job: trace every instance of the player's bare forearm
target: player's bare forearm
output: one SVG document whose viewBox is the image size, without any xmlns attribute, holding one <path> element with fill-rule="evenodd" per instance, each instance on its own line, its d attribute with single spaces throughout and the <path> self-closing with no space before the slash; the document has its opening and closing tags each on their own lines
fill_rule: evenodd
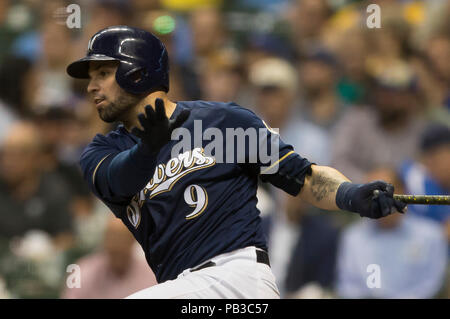
<svg viewBox="0 0 450 319">
<path fill-rule="evenodd" d="M 377 219 L 388 215 L 395 211 L 404 212 L 406 204 L 393 198 L 394 188 L 393 186 L 383 181 L 374 181 L 364 184 L 353 184 L 341 173 L 332 167 L 311 165 L 312 173 L 306 176 L 304 185 L 299 195 L 303 199 L 316 207 L 328 210 L 344 210 L 357 213 L 362 217 Z"/>
<path fill-rule="evenodd" d="M 299 195 L 305 201 L 319 208 L 330 210 L 337 210 L 339 209 L 336 204 L 336 194 L 339 187 L 343 182 L 347 182 L 351 181 L 336 169 L 326 166 L 311 165 L 312 174 L 306 176 L 304 185 Z"/>
</svg>

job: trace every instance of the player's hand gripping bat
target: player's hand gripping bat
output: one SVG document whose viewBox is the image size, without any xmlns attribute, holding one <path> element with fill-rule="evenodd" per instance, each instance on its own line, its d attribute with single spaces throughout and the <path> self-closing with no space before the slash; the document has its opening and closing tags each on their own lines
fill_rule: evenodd
<svg viewBox="0 0 450 319">
<path fill-rule="evenodd" d="M 155 109 L 154 111 L 150 104 L 145 106 L 145 116 L 142 112 L 138 115 L 138 119 L 143 129 L 143 130 L 136 127 L 133 128 L 131 132 L 141 139 L 142 143 L 146 145 L 152 153 L 157 154 L 162 147 L 171 140 L 171 135 L 173 130 L 179 127 L 186 121 L 190 114 L 190 110 L 184 110 L 174 119 L 168 119 L 166 115 L 164 103 L 162 99 L 155 99 Z"/>
<path fill-rule="evenodd" d="M 349 182 L 345 182 L 341 184 L 337 192 L 336 199 L 337 206 L 341 209 L 357 213 L 362 217 L 367 217 L 373 219 L 377 219 L 389 215 L 395 210 L 404 213 L 407 204 L 402 201 L 398 200 L 393 197 L 394 187 L 390 184 L 383 181 L 374 181 L 366 184 L 354 184 Z M 373 196 L 376 192 L 377 196 Z"/>
</svg>

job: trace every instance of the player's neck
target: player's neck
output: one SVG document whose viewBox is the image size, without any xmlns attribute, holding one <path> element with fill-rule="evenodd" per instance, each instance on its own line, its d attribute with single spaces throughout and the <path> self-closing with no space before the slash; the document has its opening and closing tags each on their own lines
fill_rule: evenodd
<svg viewBox="0 0 450 319">
<path fill-rule="evenodd" d="M 126 129 L 129 131 L 135 126 L 140 127 L 139 122 L 137 116 L 140 112 L 145 114 L 145 109 L 144 111 L 146 105 L 150 105 L 154 108 L 156 99 L 158 98 L 163 99 L 166 112 L 166 115 L 169 119 L 174 112 L 176 107 L 176 103 L 172 102 L 167 96 L 165 92 L 161 91 L 157 91 L 150 94 L 140 101 L 133 109 L 130 115 L 127 119 L 122 121 Z"/>
</svg>

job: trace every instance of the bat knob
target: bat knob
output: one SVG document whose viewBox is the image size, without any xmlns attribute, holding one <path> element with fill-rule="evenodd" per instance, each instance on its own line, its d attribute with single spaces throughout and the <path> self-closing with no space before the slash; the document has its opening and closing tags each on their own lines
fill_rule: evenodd
<svg viewBox="0 0 450 319">
<path fill-rule="evenodd" d="M 380 190 L 375 190 L 373 191 L 373 195 L 372 199 L 374 199 L 378 198 L 380 194 Z"/>
</svg>

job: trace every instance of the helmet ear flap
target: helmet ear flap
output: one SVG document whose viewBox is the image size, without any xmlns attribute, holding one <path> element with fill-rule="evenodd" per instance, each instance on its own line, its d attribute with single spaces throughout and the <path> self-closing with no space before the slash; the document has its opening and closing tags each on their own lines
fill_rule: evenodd
<svg viewBox="0 0 450 319">
<path fill-rule="evenodd" d="M 133 67 L 132 65 L 128 65 L 121 61 L 116 73 L 116 80 L 120 87 L 121 87 L 126 91 L 133 94 L 140 94 L 144 93 L 149 92 L 149 73 L 145 67 Z"/>
<path fill-rule="evenodd" d="M 133 82 L 131 83 L 137 84 L 141 83 L 144 79 L 144 78 L 148 76 L 148 72 L 143 67 L 139 67 L 125 73 L 125 75 L 124 75 L 127 79 L 127 80 Z"/>
</svg>

